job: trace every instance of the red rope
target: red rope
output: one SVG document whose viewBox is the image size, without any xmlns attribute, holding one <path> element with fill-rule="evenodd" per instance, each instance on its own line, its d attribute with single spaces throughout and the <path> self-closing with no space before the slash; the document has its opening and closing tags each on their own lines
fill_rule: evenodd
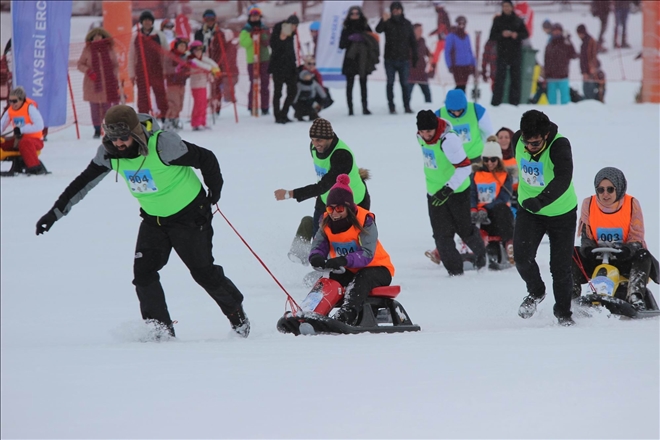
<svg viewBox="0 0 660 440">
<path fill-rule="evenodd" d="M 296 312 L 301 310 L 300 306 L 296 302 L 287 291 L 262 260 L 250 246 L 228 219 L 221 211 L 218 205 L 216 203 L 216 209 L 212 214 L 218 213 L 221 215 L 231 228 L 264 268 L 273 279 L 279 287 L 283 290 L 287 297 L 287 302 L 290 306 L 291 310 Z"/>
<path fill-rule="evenodd" d="M 590 278 L 587 274 L 581 261 L 580 256 L 577 249 L 574 249 L 574 252 L 573 259 L 584 276 L 587 281 L 587 282 L 593 293 L 597 293 L 595 288 L 591 282 Z"/>
</svg>

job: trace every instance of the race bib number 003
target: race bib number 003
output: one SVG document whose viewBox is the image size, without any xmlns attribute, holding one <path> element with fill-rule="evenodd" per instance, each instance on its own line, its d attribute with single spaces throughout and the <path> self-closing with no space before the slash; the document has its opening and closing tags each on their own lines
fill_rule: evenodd
<svg viewBox="0 0 660 440">
<path fill-rule="evenodd" d="M 137 172 L 125 170 L 124 173 L 129 185 L 131 191 L 135 193 L 150 193 L 158 191 L 149 169 L 145 169 Z"/>
<path fill-rule="evenodd" d="M 536 187 L 545 187 L 544 176 L 544 172 L 543 163 L 537 162 L 530 162 L 523 158 L 521 161 L 521 180 L 525 181 L 528 185 Z"/>
</svg>

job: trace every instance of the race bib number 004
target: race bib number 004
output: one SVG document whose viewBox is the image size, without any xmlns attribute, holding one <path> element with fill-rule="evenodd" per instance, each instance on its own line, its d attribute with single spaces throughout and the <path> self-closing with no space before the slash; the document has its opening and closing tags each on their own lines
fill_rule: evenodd
<svg viewBox="0 0 660 440">
<path fill-rule="evenodd" d="M 545 187 L 544 176 L 544 172 L 543 163 L 537 162 L 530 162 L 525 159 L 521 159 L 521 180 L 525 181 L 528 185 L 536 187 Z"/>
<path fill-rule="evenodd" d="M 331 245 L 334 249 L 337 256 L 345 256 L 353 252 L 357 252 L 358 246 L 355 241 L 350 241 L 348 242 L 331 242 Z"/>
<path fill-rule="evenodd" d="M 137 172 L 133 171 L 125 170 L 124 173 L 129 185 L 131 191 L 135 193 L 150 193 L 158 191 L 149 169 L 145 169 Z"/>
</svg>

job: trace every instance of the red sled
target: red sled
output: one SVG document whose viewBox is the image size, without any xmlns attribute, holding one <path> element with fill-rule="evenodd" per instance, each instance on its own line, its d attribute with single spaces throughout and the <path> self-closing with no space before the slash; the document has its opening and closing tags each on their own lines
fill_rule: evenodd
<svg viewBox="0 0 660 440">
<path fill-rule="evenodd" d="M 421 327 L 413 323 L 402 305 L 395 299 L 401 291 L 400 286 L 386 286 L 374 288 L 360 310 L 356 326 L 348 325 L 329 316 L 330 312 L 340 304 L 344 294 L 344 289 L 339 282 L 328 278 L 320 278 L 316 283 L 306 298 L 301 304 L 301 311 L 293 312 L 287 311 L 283 317 L 278 320 L 277 327 L 281 333 L 291 333 L 295 335 L 334 334 L 381 333 L 394 333 L 420 331 Z"/>
</svg>

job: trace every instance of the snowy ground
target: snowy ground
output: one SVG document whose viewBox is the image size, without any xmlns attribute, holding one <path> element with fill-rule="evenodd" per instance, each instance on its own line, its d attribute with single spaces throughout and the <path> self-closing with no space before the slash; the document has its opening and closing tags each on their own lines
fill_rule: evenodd
<svg viewBox="0 0 660 440">
<path fill-rule="evenodd" d="M 215 220 L 214 255 L 246 297 L 245 307 L 254 328 L 248 340 L 231 337 L 227 321 L 174 254 L 161 274 L 179 340 L 162 344 L 137 342 L 142 331 L 137 300 L 132 285 L 132 259 L 139 220 L 137 204 L 123 186 L 109 176 L 45 236 L 34 237 L 35 224 L 66 186 L 89 163 L 97 147 L 88 128 L 77 142 L 73 128 L 52 134 L 41 157 L 53 174 L 45 177 L 2 179 L 0 188 L 1 254 L 1 437 L 6 438 L 650 438 L 660 438 L 660 320 L 626 321 L 602 313 L 591 318 L 577 316 L 574 328 L 559 328 L 552 314 L 553 298 L 549 295 L 533 318 L 523 321 L 515 313 L 526 290 L 515 269 L 504 272 L 469 273 L 453 279 L 422 255 L 433 246 L 426 208 L 422 159 L 415 137 L 415 115 L 388 116 L 383 83 L 372 82 L 369 91 L 373 116 L 346 116 L 345 100 L 337 90 L 335 105 L 322 114 L 332 122 L 336 133 L 352 148 L 360 166 L 371 169 L 370 191 L 382 241 L 397 269 L 394 282 L 402 286 L 401 302 L 423 331 L 415 334 L 296 338 L 278 333 L 274 325 L 284 310 L 285 296 L 219 215 Z M 313 203 L 275 202 L 272 190 L 306 185 L 316 178 L 307 150 L 309 123 L 273 124 L 271 119 L 242 117 L 240 125 L 225 114 L 210 132 L 181 132 L 186 139 L 215 151 L 226 181 L 220 208 L 297 301 L 303 299 L 309 290 L 300 282 L 308 270 L 289 262 L 285 255 L 300 218 L 313 211 Z M 636 83 L 620 82 L 609 85 L 607 106 L 594 102 L 539 108 L 547 113 L 573 145 L 576 190 L 580 199 L 593 193 L 593 175 L 604 166 L 617 166 L 627 174 L 629 193 L 640 199 L 645 215 L 647 242 L 653 255 L 660 256 L 658 175 L 660 138 L 658 105 L 633 105 Z M 495 126 L 517 127 L 521 114 L 532 106 L 490 108 Z M 538 257 L 546 284 L 551 285 L 548 244 L 541 244 Z M 434 109 L 441 105 L 445 89 L 434 86 Z M 417 111 L 426 107 L 416 89 L 412 104 Z M 483 87 L 484 102 L 490 102 L 489 90 Z M 657 284 L 650 289 L 660 299 Z"/>
</svg>

